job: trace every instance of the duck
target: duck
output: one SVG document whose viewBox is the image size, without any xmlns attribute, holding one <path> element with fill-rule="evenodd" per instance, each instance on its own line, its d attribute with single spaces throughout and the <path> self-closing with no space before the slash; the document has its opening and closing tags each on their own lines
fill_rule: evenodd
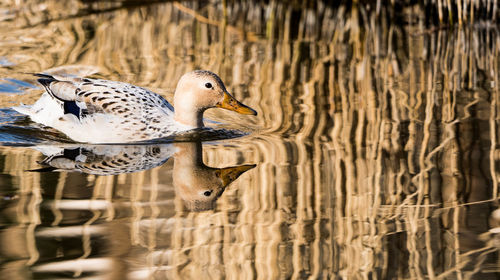
<svg viewBox="0 0 500 280">
<path fill-rule="evenodd" d="M 220 77 L 211 71 L 203 70 L 196 70 L 184 74 L 178 81 L 174 94 L 174 107 L 160 95 L 145 88 L 122 82 L 81 77 L 75 77 L 41 73 L 34 74 L 45 91 L 33 105 L 26 105 L 22 104 L 12 108 L 18 112 L 29 117 L 32 121 L 58 130 L 74 141 L 79 142 L 96 144 L 137 142 L 172 136 L 195 129 L 204 127 L 203 114 L 208 108 L 222 108 L 246 115 L 258 115 L 255 110 L 237 100 L 229 93 Z"/>
</svg>

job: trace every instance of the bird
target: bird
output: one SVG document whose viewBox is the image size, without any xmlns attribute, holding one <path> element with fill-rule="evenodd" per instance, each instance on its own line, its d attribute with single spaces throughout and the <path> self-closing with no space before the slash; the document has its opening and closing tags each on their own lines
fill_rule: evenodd
<svg viewBox="0 0 500 280">
<path fill-rule="evenodd" d="M 75 77 L 37 73 L 38 81 L 46 90 L 33 105 L 23 105 L 13 107 L 17 112 L 29 116 L 33 121 L 60 131 L 74 141 L 78 142 L 95 144 L 112 143 L 125 143 L 149 140 L 176 135 L 190 130 L 204 127 L 203 114 L 208 108 L 221 108 L 247 115 L 258 115 L 255 110 L 235 99 L 227 90 L 221 78 L 214 73 L 206 70 L 197 70 L 184 74 L 177 83 L 174 95 L 174 106 L 158 94 L 144 88 L 123 82 L 81 77 Z"/>
</svg>

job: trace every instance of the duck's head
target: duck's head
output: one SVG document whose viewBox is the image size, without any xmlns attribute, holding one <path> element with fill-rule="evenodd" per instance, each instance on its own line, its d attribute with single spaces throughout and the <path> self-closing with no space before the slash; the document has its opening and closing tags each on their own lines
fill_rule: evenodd
<svg viewBox="0 0 500 280">
<path fill-rule="evenodd" d="M 238 101 L 228 92 L 220 78 L 213 72 L 202 70 L 196 70 L 183 75 L 179 81 L 176 88 L 174 97 L 175 117 L 176 121 L 184 125 L 195 127 L 203 127 L 203 113 L 206 109 L 213 108 L 222 108 L 237 112 L 241 114 L 252 115 L 257 115 L 256 111 Z"/>
</svg>

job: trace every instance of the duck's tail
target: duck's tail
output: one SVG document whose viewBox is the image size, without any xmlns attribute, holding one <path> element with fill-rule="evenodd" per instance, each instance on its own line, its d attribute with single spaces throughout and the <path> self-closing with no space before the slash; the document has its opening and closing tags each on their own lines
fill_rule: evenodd
<svg viewBox="0 0 500 280">
<path fill-rule="evenodd" d="M 35 76 L 40 77 L 37 81 L 44 87 L 47 92 L 53 96 L 53 94 L 51 94 L 50 87 L 49 88 L 50 83 L 56 80 L 53 76 L 47 74 L 39 73 L 28 73 L 26 74 L 31 74 Z M 26 105 L 22 103 L 18 106 L 13 106 L 12 109 L 22 114 L 26 115 L 31 116 L 37 113 L 38 110 L 36 110 L 34 105 Z M 40 109 L 42 108 L 37 108 Z"/>
<path fill-rule="evenodd" d="M 32 106 L 30 105 L 26 105 L 22 103 L 18 106 L 16 106 L 10 107 L 14 110 L 21 114 L 30 116 L 33 112 L 32 110 Z"/>
<path fill-rule="evenodd" d="M 40 123 L 44 125 L 51 126 L 58 119 L 63 116 L 64 116 L 63 103 L 54 98 L 48 93 L 44 93 L 37 102 L 32 105 L 21 104 L 17 106 L 11 108 L 20 113 L 28 116 L 35 122 Z"/>
</svg>

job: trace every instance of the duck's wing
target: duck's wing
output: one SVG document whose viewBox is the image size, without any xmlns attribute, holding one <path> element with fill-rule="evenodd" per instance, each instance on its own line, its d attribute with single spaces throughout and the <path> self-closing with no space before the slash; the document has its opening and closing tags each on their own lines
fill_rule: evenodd
<svg viewBox="0 0 500 280">
<path fill-rule="evenodd" d="M 53 148 L 55 147 L 38 147 L 37 149 L 46 155 L 47 157 L 39 163 L 45 167 L 31 171 L 45 172 L 50 171 L 55 171 L 78 172 L 95 175 L 115 175 L 136 172 L 150 169 L 164 164 L 175 152 L 175 148 L 170 144 L 162 145 L 127 145 L 123 146 L 115 145 L 87 145 L 75 147 Z"/>
<path fill-rule="evenodd" d="M 79 119 L 97 113 L 101 113 L 128 116 L 135 114 L 148 115 L 161 113 L 168 114 L 174 111 L 172 105 L 159 95 L 144 88 L 125 83 L 98 79 L 59 76 L 40 73 L 35 75 L 39 77 L 38 82 L 42 84 L 51 97 L 61 102 L 64 110 L 64 114 L 73 114 Z"/>
</svg>

